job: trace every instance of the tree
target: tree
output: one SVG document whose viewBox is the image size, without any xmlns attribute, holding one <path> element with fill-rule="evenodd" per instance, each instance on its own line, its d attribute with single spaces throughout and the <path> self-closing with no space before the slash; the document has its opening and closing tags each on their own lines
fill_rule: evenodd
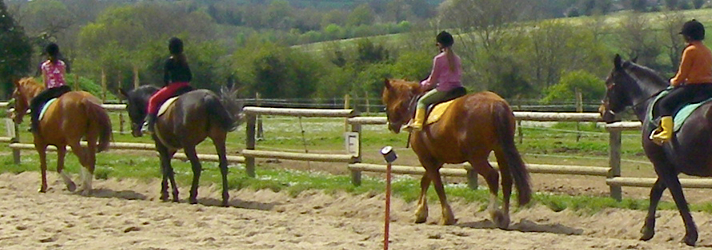
<svg viewBox="0 0 712 250">
<path fill-rule="evenodd" d="M 363 4 L 358 6 L 348 15 L 346 23 L 347 26 L 353 27 L 361 25 L 369 25 L 373 23 L 375 17 L 373 12 L 368 4 Z"/>
<path fill-rule="evenodd" d="M 630 13 L 624 17 L 617 32 L 620 44 L 619 46 L 629 58 L 638 58 L 638 62 L 642 64 L 657 70 L 661 70 L 656 59 L 660 52 L 660 45 L 656 37 L 657 35 L 651 26 L 650 20 L 640 13 Z"/>
<path fill-rule="evenodd" d="M 661 43 L 668 58 L 669 58 L 671 67 L 667 70 L 663 69 L 659 70 L 662 72 L 675 72 L 678 67 L 684 46 L 684 41 L 682 37 L 679 33 L 680 30 L 687 18 L 682 12 L 676 11 L 668 11 L 663 13 L 661 25 L 662 27 Z"/>
<path fill-rule="evenodd" d="M 30 69 L 30 62 L 32 51 L 32 47 L 23 29 L 13 18 L 8 11 L 6 6 L 4 0 L 0 0 L 0 55 L 3 55 L 0 58 L 0 95 L 6 98 L 12 89 L 13 83 L 10 81 L 26 75 Z"/>
<path fill-rule="evenodd" d="M 605 89 L 599 78 L 583 70 L 578 70 L 576 71 L 566 72 L 558 83 L 546 89 L 546 96 L 540 100 L 543 103 L 568 102 L 572 101 L 575 96 L 575 91 L 578 89 L 582 94 L 584 102 L 592 102 L 600 100 L 605 94 Z"/>
</svg>

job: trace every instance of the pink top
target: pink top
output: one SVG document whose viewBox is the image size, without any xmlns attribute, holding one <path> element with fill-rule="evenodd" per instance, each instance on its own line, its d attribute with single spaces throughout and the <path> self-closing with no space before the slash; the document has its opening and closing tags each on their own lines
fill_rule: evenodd
<svg viewBox="0 0 712 250">
<path fill-rule="evenodd" d="M 46 88 L 53 88 L 62 86 L 66 85 L 66 82 L 64 76 L 66 69 L 65 63 L 61 60 L 59 60 L 54 64 L 49 60 L 48 60 L 42 64 L 41 67 L 43 74 Z"/>
<path fill-rule="evenodd" d="M 438 91 L 449 91 L 453 89 L 458 87 L 462 87 L 461 80 L 462 69 L 461 65 L 461 61 L 459 57 L 455 55 L 455 60 L 454 71 L 451 71 L 450 68 L 446 53 L 444 52 L 437 55 L 433 60 L 433 68 L 431 73 L 429 77 L 425 80 L 421 82 L 421 86 L 423 86 L 427 89 L 431 89 L 435 83 Z"/>
</svg>

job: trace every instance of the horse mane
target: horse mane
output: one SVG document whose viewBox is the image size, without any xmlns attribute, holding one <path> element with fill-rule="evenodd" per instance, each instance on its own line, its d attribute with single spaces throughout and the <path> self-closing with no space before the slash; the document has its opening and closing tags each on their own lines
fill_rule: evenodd
<svg viewBox="0 0 712 250">
<path fill-rule="evenodd" d="M 637 64 L 633 62 L 628 61 L 623 64 L 624 71 L 630 75 L 635 78 L 641 81 L 655 84 L 656 87 L 664 88 L 668 86 L 668 81 L 664 78 L 657 72 L 654 70 L 649 68 L 642 65 Z"/>
<path fill-rule="evenodd" d="M 38 88 L 45 88 L 44 84 L 41 83 L 35 80 L 35 78 L 31 77 L 24 77 L 18 81 L 18 85 L 23 87 L 35 89 Z"/>
</svg>

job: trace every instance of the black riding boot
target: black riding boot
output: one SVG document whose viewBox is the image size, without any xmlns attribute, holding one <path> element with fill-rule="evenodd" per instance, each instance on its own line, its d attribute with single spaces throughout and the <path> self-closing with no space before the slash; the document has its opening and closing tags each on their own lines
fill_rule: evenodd
<svg viewBox="0 0 712 250">
<path fill-rule="evenodd" d="M 148 114 L 147 117 L 146 123 L 147 131 L 151 133 L 154 133 L 154 127 L 156 118 L 157 120 L 157 115 L 155 114 Z"/>
</svg>

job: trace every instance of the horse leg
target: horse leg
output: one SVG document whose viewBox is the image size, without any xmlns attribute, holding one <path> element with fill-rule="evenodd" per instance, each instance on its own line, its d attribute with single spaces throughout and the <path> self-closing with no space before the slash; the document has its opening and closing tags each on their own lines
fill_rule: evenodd
<svg viewBox="0 0 712 250">
<path fill-rule="evenodd" d="M 505 215 L 499 208 L 498 200 L 499 178 L 499 174 L 489 163 L 486 159 L 482 160 L 473 160 L 469 161 L 475 171 L 482 175 L 487 182 L 490 193 L 490 197 L 489 202 L 487 209 L 492 219 L 496 226 L 503 229 L 507 228 L 509 221 L 508 214 Z M 510 178 L 510 182 L 508 185 L 511 194 L 511 176 Z M 506 184 L 503 179 L 503 186 Z"/>
<path fill-rule="evenodd" d="M 664 184 L 667 186 L 671 193 L 682 218 L 686 229 L 686 233 L 683 239 L 684 243 L 690 246 L 694 246 L 698 237 L 697 229 L 690 212 L 679 180 L 677 174 L 673 172 L 670 168 L 664 168 L 654 167 L 660 179 L 663 178 Z"/>
<path fill-rule="evenodd" d="M 431 180 L 428 176 L 427 172 L 422 175 L 420 186 L 421 190 L 419 197 L 418 204 L 415 215 L 416 219 L 415 218 L 415 223 L 422 223 L 426 222 L 428 216 L 427 195 L 427 191 L 429 187 Z"/>
<path fill-rule="evenodd" d="M 91 194 L 92 188 L 93 174 L 95 170 L 96 158 L 96 139 L 88 138 L 87 140 L 88 146 L 85 150 L 85 162 L 81 165 L 83 166 L 81 169 L 83 184 L 83 189 L 81 194 L 87 196 Z"/>
<path fill-rule="evenodd" d="M 179 194 L 174 178 L 174 172 L 172 167 L 170 161 L 172 157 L 176 150 L 170 150 L 166 147 L 154 139 L 156 141 L 155 145 L 160 157 L 161 164 L 162 178 L 161 191 L 161 195 L 160 199 L 163 201 L 168 201 L 169 197 L 168 190 L 168 181 L 170 180 L 173 190 L 173 201 L 178 203 L 179 199 Z"/>
<path fill-rule="evenodd" d="M 80 192 L 81 195 L 89 195 L 91 192 L 91 178 L 93 178 L 93 174 L 87 174 L 85 168 L 91 168 L 89 173 L 93 173 L 93 165 L 93 158 L 91 152 L 86 148 L 82 147 L 79 141 L 77 141 L 70 144 L 72 151 L 78 158 L 81 166 L 81 172 L 82 186 Z"/>
<path fill-rule="evenodd" d="M 440 225 L 454 225 L 457 221 L 454 217 L 452 210 L 447 200 L 443 184 L 439 170 L 442 164 L 438 163 L 427 166 L 425 164 L 426 172 L 433 183 L 436 192 L 440 201 L 442 209 L 442 217 L 440 221 Z"/>
<path fill-rule="evenodd" d="M 646 241 L 652 239 L 655 233 L 654 231 L 656 219 L 655 216 L 657 207 L 660 200 L 663 192 L 667 188 L 661 178 L 658 178 L 651 189 L 650 194 L 650 202 L 647 215 L 643 226 L 641 229 L 642 236 L 641 236 L 640 240 Z"/>
<path fill-rule="evenodd" d="M 498 164 L 501 175 L 501 185 L 503 193 L 503 211 L 498 210 L 493 217 L 498 228 L 503 229 L 507 229 L 510 223 L 509 211 L 510 203 L 510 199 L 512 191 L 513 183 L 513 178 L 510 172 L 510 168 L 503 153 L 495 151 L 495 155 L 497 159 Z"/>
<path fill-rule="evenodd" d="M 64 170 L 64 165 L 66 153 L 66 146 L 58 146 L 57 149 L 57 171 L 60 175 L 64 182 L 70 192 L 74 192 L 76 189 L 76 185 L 66 173 Z"/>
<path fill-rule="evenodd" d="M 47 172 L 46 157 L 46 149 L 47 145 L 39 145 L 35 142 L 35 147 L 38 152 L 39 157 L 40 161 L 41 179 L 41 185 L 38 191 L 39 192 L 44 194 L 47 190 L 48 185 L 47 182 L 47 175 L 46 170 Z"/>
<path fill-rule="evenodd" d="M 190 196 L 189 201 L 192 205 L 197 203 L 197 196 L 199 184 L 199 179 L 202 171 L 202 167 L 196 152 L 195 146 L 184 147 L 184 152 L 191 163 L 193 174 L 193 178 L 190 191 Z"/>
<path fill-rule="evenodd" d="M 227 134 L 223 133 L 219 136 L 215 136 L 211 137 L 215 146 L 217 154 L 219 158 L 219 168 L 221 172 L 222 182 L 222 196 L 223 200 L 222 202 L 222 206 L 228 206 L 229 197 L 228 188 L 228 182 L 227 178 L 228 170 L 228 164 L 226 155 L 226 151 L 225 140 L 226 135 Z"/>
</svg>

